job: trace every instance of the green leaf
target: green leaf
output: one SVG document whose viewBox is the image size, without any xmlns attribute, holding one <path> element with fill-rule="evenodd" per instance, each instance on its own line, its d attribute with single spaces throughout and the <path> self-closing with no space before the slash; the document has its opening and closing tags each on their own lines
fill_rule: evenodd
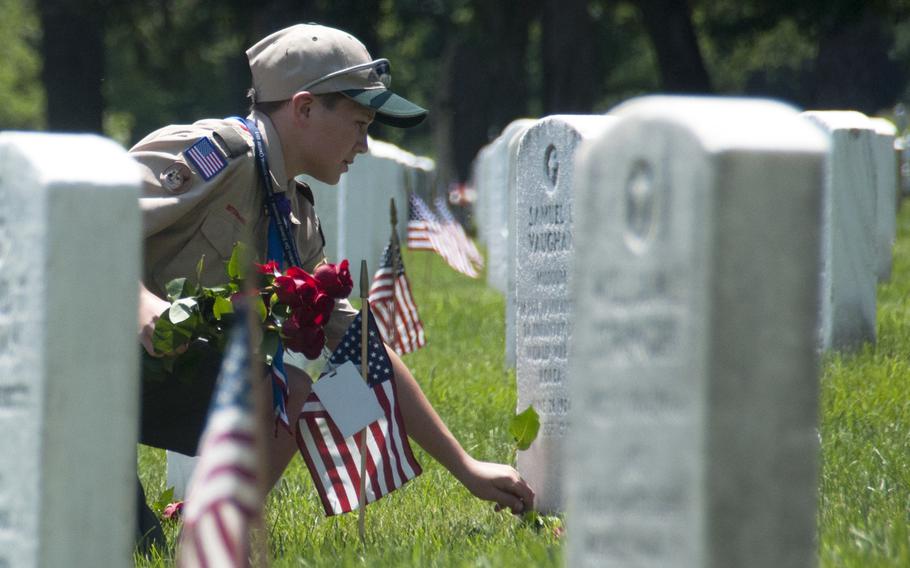
<svg viewBox="0 0 910 568">
<path fill-rule="evenodd" d="M 539 416 L 533 406 L 529 406 L 526 410 L 512 418 L 509 425 L 509 431 L 513 438 L 519 450 L 527 450 L 537 437 L 540 426 Z"/>
<path fill-rule="evenodd" d="M 266 306 L 263 300 L 261 295 L 257 294 L 253 303 L 253 307 L 258 314 L 261 322 L 265 322 L 268 315 L 268 311 Z"/>
<path fill-rule="evenodd" d="M 216 320 L 221 320 L 222 315 L 232 313 L 234 312 L 232 302 L 227 298 L 219 296 L 214 297 L 213 313 Z"/>
<path fill-rule="evenodd" d="M 191 334 L 187 334 L 185 330 L 169 320 L 169 312 L 165 312 L 156 322 L 152 340 L 153 347 L 157 353 L 164 354 L 173 354 L 180 347 L 187 344 L 191 338 Z"/>
<path fill-rule="evenodd" d="M 152 505 L 152 508 L 156 515 L 160 517 L 163 513 L 166 506 L 174 501 L 174 495 L 175 487 L 171 486 L 162 492 L 157 499 Z"/>
<path fill-rule="evenodd" d="M 185 296 L 184 292 L 186 288 L 186 278 L 182 277 L 174 279 L 167 283 L 166 288 L 167 298 L 172 302 Z"/>
<path fill-rule="evenodd" d="M 233 281 L 242 280 L 247 277 L 253 258 L 252 252 L 249 247 L 242 242 L 238 241 L 233 247 L 232 254 L 227 266 L 228 277 Z"/>
<path fill-rule="evenodd" d="M 179 324 L 186 321 L 192 316 L 194 312 L 198 311 L 198 305 L 196 300 L 192 298 L 181 298 L 174 302 L 168 312 L 168 315 L 171 322 L 175 324 Z"/>
<path fill-rule="evenodd" d="M 260 348 L 262 353 L 264 354 L 269 364 L 271 363 L 271 359 L 277 349 L 279 342 L 279 336 L 278 331 L 268 330 L 264 332 Z"/>
</svg>

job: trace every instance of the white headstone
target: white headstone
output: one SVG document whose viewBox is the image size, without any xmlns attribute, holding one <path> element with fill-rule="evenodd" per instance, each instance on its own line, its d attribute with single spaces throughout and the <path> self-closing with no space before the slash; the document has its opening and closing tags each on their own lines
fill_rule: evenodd
<svg viewBox="0 0 910 568">
<path fill-rule="evenodd" d="M 358 156 L 348 172 L 343 175 L 338 185 L 338 217 L 340 221 L 337 249 L 338 260 L 348 258 L 353 267 L 359 266 L 361 259 L 366 259 L 371 273 L 377 268 L 383 249 L 388 243 L 391 231 L 389 200 L 394 197 L 399 214 L 398 230 L 400 239 L 406 238 L 406 195 L 407 157 L 404 151 L 386 142 L 369 139 L 369 153 Z"/>
<path fill-rule="evenodd" d="M 339 187 L 326 184 L 306 175 L 302 175 L 297 178 L 308 184 L 314 194 L 315 208 L 325 240 L 325 253 L 329 262 L 335 263 L 341 260 L 338 255 L 338 244 L 341 233 L 344 229 L 343 219 L 339 217 L 338 203 L 339 199 Z M 355 167 L 357 163 L 355 159 Z"/>
<path fill-rule="evenodd" d="M 482 155 L 485 165 L 483 169 L 486 179 L 482 189 L 486 196 L 487 214 L 484 221 L 487 251 L 487 284 L 505 295 L 508 291 L 508 244 L 510 236 L 508 228 L 509 208 L 509 181 L 514 174 L 513 170 L 514 164 L 509 155 L 509 144 L 513 138 L 518 137 L 535 121 L 531 119 L 519 119 L 510 123 L 490 145 L 489 150 Z"/>
<path fill-rule="evenodd" d="M 174 500 L 182 500 L 186 499 L 187 492 L 192 475 L 199 460 L 199 456 L 190 456 L 173 451 L 168 450 L 166 453 L 166 487 L 175 489 L 173 494 Z"/>
<path fill-rule="evenodd" d="M 770 101 L 740 99 L 648 97 L 627 102 L 611 113 L 619 119 L 603 136 L 579 150 L 576 174 L 576 253 L 572 278 L 576 304 L 570 366 L 571 434 L 568 444 L 568 567 L 801 567 L 813 565 L 816 556 L 817 354 L 815 347 L 822 189 L 827 139 L 788 106 Z"/>
<path fill-rule="evenodd" d="M 532 405 L 541 417 L 541 432 L 529 449 L 518 453 L 518 469 L 536 492 L 535 504 L 541 512 L 563 511 L 562 480 L 565 471 L 562 451 L 567 431 L 567 412 L 570 405 L 566 381 L 569 344 L 571 340 L 570 325 L 571 303 L 568 290 L 568 278 L 573 245 L 574 154 L 579 144 L 603 131 L 613 119 L 604 116 L 582 115 L 554 115 L 540 120 L 526 131 L 519 144 L 516 166 L 516 332 L 518 412 Z"/>
<path fill-rule="evenodd" d="M 877 189 L 875 179 L 874 147 L 877 136 L 866 115 L 853 111 L 804 111 L 803 116 L 830 134 L 831 148 L 827 166 L 822 241 L 821 306 L 821 320 L 819 334 L 819 349 L 853 349 L 865 342 L 874 342 L 876 335 L 876 292 L 878 260 L 876 242 Z"/>
<path fill-rule="evenodd" d="M 337 262 L 347 257 L 353 266 L 359 266 L 360 258 L 366 258 L 370 270 L 375 271 L 380 256 L 358 256 L 371 254 L 378 248 L 380 255 L 388 240 L 391 228 L 389 221 L 389 198 L 395 199 L 398 216 L 399 239 L 405 239 L 407 228 L 407 196 L 410 191 L 423 192 L 435 169 L 435 162 L 428 158 L 414 155 L 391 144 L 369 138 L 369 153 L 357 157 L 349 172 L 343 175 L 337 186 L 328 185 L 306 175 L 299 176 L 313 191 L 316 210 L 326 243 L 325 252 L 329 262 Z"/>
<path fill-rule="evenodd" d="M 135 535 L 136 479 L 136 445 L 138 437 L 139 390 L 136 322 L 141 242 L 141 221 L 138 203 L 139 168 L 116 143 L 96 136 L 0 132 L 0 433 L 0 567 L 76 566 L 131 566 Z"/>
<path fill-rule="evenodd" d="M 896 128 L 892 122 L 882 118 L 871 118 L 870 122 L 876 133 L 873 145 L 874 177 L 876 185 L 876 234 L 877 264 L 876 273 L 879 281 L 887 281 L 891 277 L 893 247 L 896 239 L 897 221 L 897 207 L 899 188 L 897 157 L 895 149 Z"/>
<path fill-rule="evenodd" d="M 515 329 L 516 313 L 516 263 L 517 241 L 519 232 L 516 228 L 517 220 L 516 202 L 517 198 L 517 184 L 516 167 L 520 142 L 527 129 L 527 127 L 513 136 L 507 144 L 507 152 L 510 172 L 508 181 L 507 226 L 508 237 L 507 241 L 506 264 L 507 275 L 505 299 L 506 303 L 505 326 L 505 367 L 514 369 L 516 365 L 516 333 Z"/>
<path fill-rule="evenodd" d="M 492 167 L 492 161 L 490 157 L 493 151 L 495 140 L 480 149 L 472 162 L 471 181 L 476 193 L 476 201 L 473 207 L 473 213 L 477 235 L 477 240 L 480 244 L 487 245 L 491 228 L 489 223 L 491 194 L 490 185 L 490 171 Z"/>
</svg>

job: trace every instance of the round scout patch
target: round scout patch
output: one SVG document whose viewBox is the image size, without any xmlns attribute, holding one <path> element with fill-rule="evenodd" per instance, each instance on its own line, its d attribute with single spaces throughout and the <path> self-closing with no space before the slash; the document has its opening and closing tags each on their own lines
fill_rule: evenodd
<svg viewBox="0 0 910 568">
<path fill-rule="evenodd" d="M 165 169 L 160 175 L 160 181 L 165 189 L 173 193 L 178 193 L 190 181 L 192 174 L 188 166 L 182 163 L 176 162 Z"/>
</svg>

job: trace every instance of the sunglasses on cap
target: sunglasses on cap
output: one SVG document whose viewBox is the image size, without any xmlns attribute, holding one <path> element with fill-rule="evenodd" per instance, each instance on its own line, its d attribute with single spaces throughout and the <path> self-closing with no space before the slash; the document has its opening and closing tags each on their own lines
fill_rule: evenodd
<svg viewBox="0 0 910 568">
<path fill-rule="evenodd" d="M 378 80 L 388 90 L 391 84 L 391 77 L 390 64 L 387 59 L 378 59 L 373 61 L 352 66 L 329 73 L 300 87 L 299 91 L 304 91 L 333 78 L 350 73 L 367 69 L 371 69 L 376 75 L 375 79 L 370 74 L 370 80 Z"/>
</svg>

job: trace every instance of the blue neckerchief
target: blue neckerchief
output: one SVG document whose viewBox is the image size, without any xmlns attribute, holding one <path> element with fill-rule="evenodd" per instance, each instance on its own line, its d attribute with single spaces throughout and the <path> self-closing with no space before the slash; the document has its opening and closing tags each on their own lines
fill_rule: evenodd
<svg viewBox="0 0 910 568">
<path fill-rule="evenodd" d="M 242 122 L 253 136 L 256 162 L 269 219 L 267 239 L 267 261 L 275 260 L 283 269 L 289 265 L 300 266 L 301 264 L 296 245 L 290 230 L 290 204 L 286 196 L 282 193 L 272 191 L 267 158 L 261 133 L 253 121 L 236 117 L 230 117 Z M 272 378 L 273 405 L 276 422 L 280 421 L 286 428 L 290 428 L 287 412 L 288 387 L 287 376 L 283 361 L 284 348 L 280 338 L 269 370 Z"/>
</svg>

